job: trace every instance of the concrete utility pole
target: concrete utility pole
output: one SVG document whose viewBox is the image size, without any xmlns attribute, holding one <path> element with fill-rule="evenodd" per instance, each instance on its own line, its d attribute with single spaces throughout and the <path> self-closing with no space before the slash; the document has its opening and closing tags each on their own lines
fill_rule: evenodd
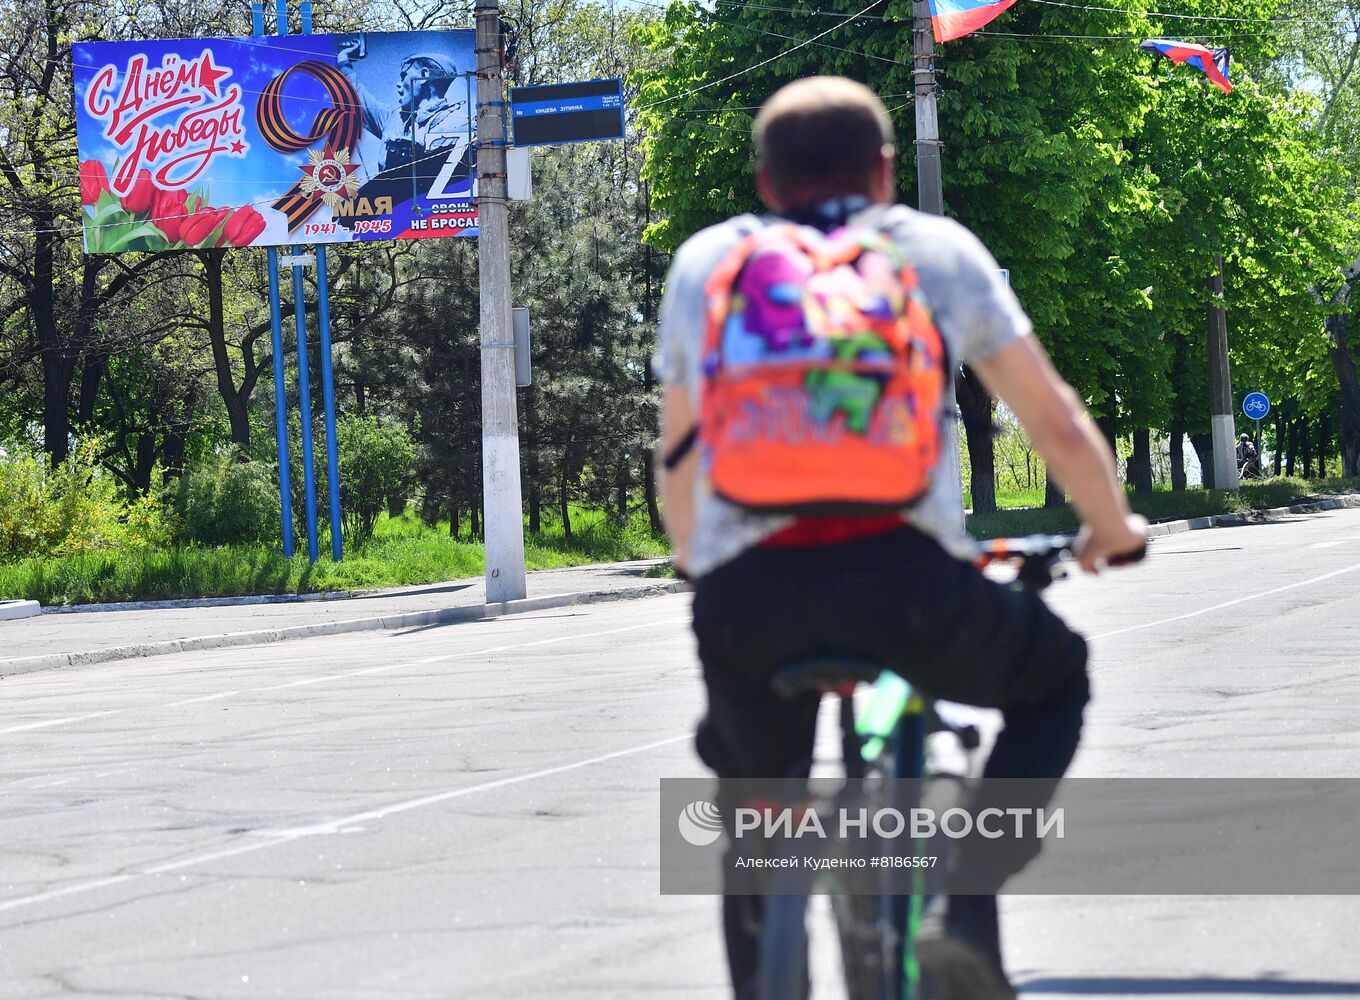
<svg viewBox="0 0 1360 1000">
<path fill-rule="evenodd" d="M 516 600 L 526 597 L 522 502 L 515 388 L 514 342 L 512 333 L 502 49 L 498 0 L 476 0 L 477 119 L 477 151 L 483 471 L 486 594 L 489 603 Z"/>
<path fill-rule="evenodd" d="M 1214 257 L 1215 270 L 1209 282 L 1210 300 L 1207 317 L 1208 327 L 1210 399 L 1213 464 L 1213 484 L 1216 489 L 1238 491 L 1239 485 L 1236 458 L 1236 438 L 1229 361 L 1223 276 L 1223 257 L 1217 253 Z"/>
<path fill-rule="evenodd" d="M 944 215 L 942 183 L 941 150 L 935 81 L 933 28 L 928 0 L 914 0 L 913 41 L 916 136 L 915 147 L 918 177 L 918 207 L 923 212 L 936 215 Z M 958 528 L 964 528 L 964 515 L 958 422 L 957 418 L 945 420 L 942 430 L 941 478 L 944 482 L 954 484 L 958 490 Z M 957 406 L 951 392 L 947 405 L 951 413 L 957 415 Z"/>
<path fill-rule="evenodd" d="M 941 151 L 935 81 L 933 28 L 928 0 L 914 0 L 913 44 L 916 135 L 915 141 L 918 177 L 918 203 L 921 211 L 936 215 L 944 215 L 942 184 Z"/>
</svg>

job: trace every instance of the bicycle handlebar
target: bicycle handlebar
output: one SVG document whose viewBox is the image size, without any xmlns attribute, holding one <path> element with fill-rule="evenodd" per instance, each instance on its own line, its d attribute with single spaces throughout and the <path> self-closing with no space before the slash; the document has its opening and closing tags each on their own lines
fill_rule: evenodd
<svg viewBox="0 0 1360 1000">
<path fill-rule="evenodd" d="M 1056 577 L 1055 568 L 1072 557 L 1076 540 L 1074 536 L 1037 534 L 1023 537 L 994 539 L 979 542 L 980 552 L 976 562 L 980 569 L 998 563 L 1009 563 L 1017 566 L 1017 581 L 1024 587 L 1040 590 L 1051 584 Z M 1146 555 L 1146 544 L 1137 550 L 1110 558 L 1107 563 L 1111 567 L 1129 565 L 1141 561 Z"/>
</svg>

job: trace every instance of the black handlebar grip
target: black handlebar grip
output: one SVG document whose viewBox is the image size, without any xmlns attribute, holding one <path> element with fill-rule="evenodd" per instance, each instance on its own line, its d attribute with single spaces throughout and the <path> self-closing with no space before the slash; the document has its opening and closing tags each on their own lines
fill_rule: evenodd
<svg viewBox="0 0 1360 1000">
<path fill-rule="evenodd" d="M 1147 544 L 1143 543 L 1138 549 L 1111 557 L 1106 561 L 1108 566 L 1113 567 L 1124 566 L 1134 564 L 1143 561 L 1146 556 L 1147 550 Z"/>
</svg>

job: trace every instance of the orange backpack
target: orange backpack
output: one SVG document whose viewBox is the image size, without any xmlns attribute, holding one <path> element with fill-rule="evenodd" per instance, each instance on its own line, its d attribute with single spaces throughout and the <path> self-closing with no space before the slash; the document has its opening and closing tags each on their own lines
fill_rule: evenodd
<svg viewBox="0 0 1360 1000">
<path fill-rule="evenodd" d="M 940 456 L 943 395 L 948 381 L 947 352 L 918 287 L 916 274 L 896 245 L 883 234 L 862 226 L 843 227 L 826 236 L 808 227 L 780 223 L 751 234 L 725 256 L 706 283 L 707 315 L 698 430 L 713 491 L 725 500 L 752 510 L 805 514 L 869 514 L 907 507 L 924 496 Z"/>
</svg>

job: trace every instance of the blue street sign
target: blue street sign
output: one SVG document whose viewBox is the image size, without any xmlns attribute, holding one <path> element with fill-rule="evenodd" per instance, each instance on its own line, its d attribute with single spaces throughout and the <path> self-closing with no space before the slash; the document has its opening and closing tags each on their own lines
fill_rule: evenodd
<svg viewBox="0 0 1360 1000">
<path fill-rule="evenodd" d="M 1264 419 L 1270 411 L 1271 405 L 1265 394 L 1260 392 L 1252 392 L 1245 397 L 1242 404 L 1242 410 L 1247 417 L 1254 420 Z"/>
<path fill-rule="evenodd" d="M 621 78 L 610 79 L 514 88 L 510 91 L 514 145 L 520 147 L 623 138 L 625 128 Z"/>
</svg>

